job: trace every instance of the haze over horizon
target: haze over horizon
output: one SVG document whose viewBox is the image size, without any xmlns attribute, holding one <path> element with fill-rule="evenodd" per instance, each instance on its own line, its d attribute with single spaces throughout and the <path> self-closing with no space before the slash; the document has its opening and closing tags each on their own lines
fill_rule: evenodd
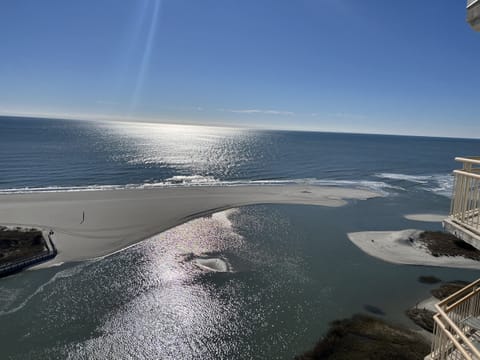
<svg viewBox="0 0 480 360">
<path fill-rule="evenodd" d="M 33 1 L 11 2 L 2 5 L 0 31 L 4 54 L 0 59 L 0 115 L 201 124 L 300 130 L 462 137 L 479 137 L 480 126 L 474 106 L 477 102 L 476 85 L 472 78 L 472 64 L 480 57 L 479 36 L 465 23 L 465 5 L 462 1 L 429 3 L 409 1 L 389 4 L 379 1 L 332 0 L 212 2 L 146 0 L 118 2 L 107 0 L 100 2 L 65 3 L 61 1 Z"/>
</svg>

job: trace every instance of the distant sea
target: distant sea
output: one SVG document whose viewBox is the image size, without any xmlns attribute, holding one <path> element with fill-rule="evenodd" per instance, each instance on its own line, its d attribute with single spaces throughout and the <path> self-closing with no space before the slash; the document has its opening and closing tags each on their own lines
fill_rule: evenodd
<svg viewBox="0 0 480 360">
<path fill-rule="evenodd" d="M 414 191 L 425 191 L 446 196 L 450 195 L 452 182 L 451 171 L 457 166 L 453 160 L 454 156 L 477 154 L 480 149 L 480 140 L 308 132 L 266 131 L 216 127 L 89 121 L 77 121 L 0 117 L 0 192 L 65 191 L 92 189 L 135 188 L 177 185 L 228 185 L 262 183 L 268 184 L 285 183 L 304 183 L 324 185 L 360 186 L 397 194 Z"/>
<path fill-rule="evenodd" d="M 404 219 L 404 214 L 419 213 L 448 214 L 453 181 L 454 157 L 480 154 L 480 141 L 463 139 L 258 130 L 197 126 L 0 117 L 0 195 L 12 193 L 219 185 L 226 186 L 257 184 L 271 185 L 291 183 L 365 188 L 380 192 L 383 197 L 364 201 L 353 201 L 341 208 L 292 205 L 263 205 L 242 207 L 193 220 L 109 257 L 26 272 L 0 280 L 0 346 L 3 359 L 153 358 L 172 359 L 290 359 L 312 347 L 333 320 L 377 309 L 373 315 L 412 327 L 403 310 L 428 296 L 432 286 L 417 282 L 419 275 L 434 275 L 444 280 L 471 280 L 479 276 L 477 271 L 394 265 L 367 256 L 350 243 L 346 234 L 353 231 L 417 228 L 440 229 L 440 223 L 422 223 Z M 230 273 L 206 273 L 188 260 L 194 256 L 216 255 L 224 258 L 233 267 Z"/>
</svg>

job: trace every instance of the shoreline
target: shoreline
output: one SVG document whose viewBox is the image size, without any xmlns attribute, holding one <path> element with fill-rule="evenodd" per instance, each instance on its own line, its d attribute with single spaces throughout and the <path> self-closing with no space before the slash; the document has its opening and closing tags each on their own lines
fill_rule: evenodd
<svg viewBox="0 0 480 360">
<path fill-rule="evenodd" d="M 338 187 L 289 185 L 250 185 L 230 187 L 218 186 L 187 187 L 68 192 L 5 194 L 0 195 L 0 225 L 31 226 L 54 231 L 58 253 L 55 259 L 35 268 L 51 266 L 62 262 L 79 261 L 107 256 L 190 220 L 224 210 L 241 206 L 263 204 L 297 204 L 336 207 L 342 206 L 351 200 L 365 200 L 382 195 L 368 190 Z"/>
</svg>

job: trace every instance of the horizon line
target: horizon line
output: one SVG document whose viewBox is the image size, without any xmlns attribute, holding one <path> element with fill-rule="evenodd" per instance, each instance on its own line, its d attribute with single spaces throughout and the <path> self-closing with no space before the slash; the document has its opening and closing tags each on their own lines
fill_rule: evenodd
<svg viewBox="0 0 480 360">
<path fill-rule="evenodd" d="M 0 112 L 0 118 L 6 117 L 36 119 L 44 119 L 74 121 L 93 121 L 146 124 L 195 126 L 218 127 L 263 131 L 274 131 L 320 133 L 363 135 L 393 136 L 404 137 L 436 138 L 445 139 L 474 140 L 480 140 L 480 137 L 467 137 L 457 136 L 435 135 L 407 134 L 403 134 L 383 132 L 369 132 L 333 130 L 325 130 L 309 128 L 275 128 L 263 126 L 258 126 L 235 124 L 230 123 L 206 122 L 200 123 L 186 120 L 167 120 L 158 118 L 142 117 L 132 118 L 134 117 L 117 116 L 101 114 L 69 114 L 41 113 L 18 113 Z"/>
</svg>

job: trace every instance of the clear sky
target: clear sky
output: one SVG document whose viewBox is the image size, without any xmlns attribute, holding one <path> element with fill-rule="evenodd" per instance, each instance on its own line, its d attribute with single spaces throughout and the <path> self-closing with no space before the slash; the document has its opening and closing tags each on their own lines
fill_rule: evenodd
<svg viewBox="0 0 480 360">
<path fill-rule="evenodd" d="M 69 1 L 60 0 L 7 0 L 0 3 L 0 114 L 16 114 L 64 117 L 240 125 L 272 128 L 471 137 L 480 137 L 478 66 L 480 59 L 480 34 L 471 30 L 466 22 L 466 3 L 461 0 L 418 1 L 350 0 L 96 0 Z"/>
</svg>

